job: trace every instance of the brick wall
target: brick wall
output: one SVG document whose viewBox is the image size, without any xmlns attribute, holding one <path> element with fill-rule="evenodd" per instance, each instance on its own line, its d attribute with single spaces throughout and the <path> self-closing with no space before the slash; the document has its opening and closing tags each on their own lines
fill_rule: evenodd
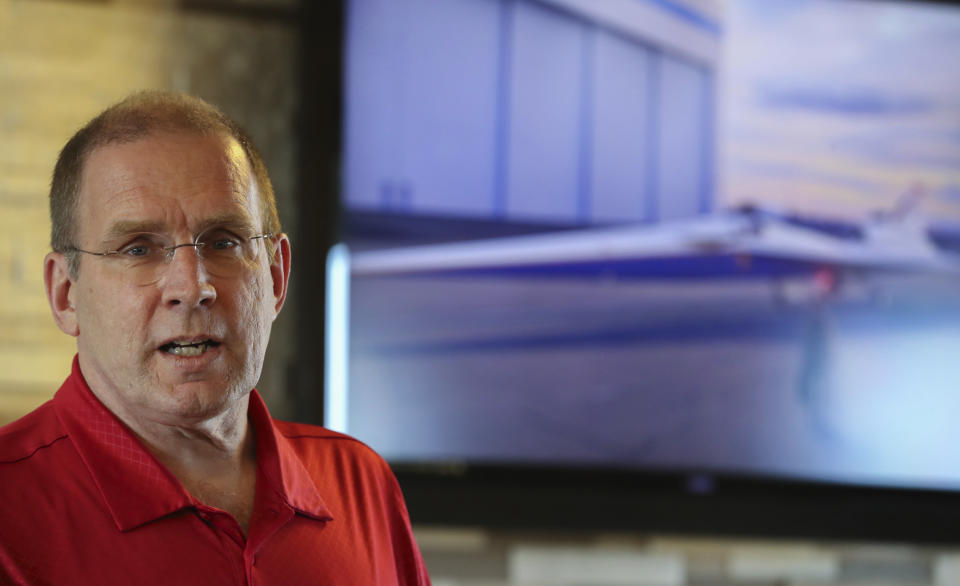
<svg viewBox="0 0 960 586">
<path fill-rule="evenodd" d="M 50 175 L 58 150 L 80 125 L 110 104 L 133 91 L 152 87 L 189 91 L 216 103 L 247 128 L 264 153 L 280 200 L 281 217 L 288 230 L 293 229 L 292 198 L 295 150 L 293 118 L 296 101 L 296 24 L 292 18 L 257 19 L 244 12 L 196 13 L 169 9 L 169 2 L 77 2 L 26 0 L 0 0 L 0 424 L 14 419 L 50 397 L 66 375 L 75 349 L 73 339 L 59 332 L 49 314 L 43 290 L 41 261 L 50 248 L 47 196 Z M 284 375 L 290 354 L 294 308 L 289 305 L 275 327 L 266 368 L 260 386 L 274 412 L 289 417 Z"/>
</svg>

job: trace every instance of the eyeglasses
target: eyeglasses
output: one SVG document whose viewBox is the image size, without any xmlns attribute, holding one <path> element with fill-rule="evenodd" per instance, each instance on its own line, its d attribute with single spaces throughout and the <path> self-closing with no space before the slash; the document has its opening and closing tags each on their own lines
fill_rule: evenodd
<svg viewBox="0 0 960 586">
<path fill-rule="evenodd" d="M 139 285 L 153 284 L 159 280 L 173 259 L 178 249 L 193 246 L 206 270 L 210 275 L 223 278 L 232 278 L 238 276 L 247 268 L 254 264 L 259 248 L 257 242 L 275 235 L 261 234 L 253 236 L 240 236 L 227 228 L 213 228 L 196 235 L 194 242 L 177 244 L 167 235 L 152 233 L 136 233 L 125 238 L 123 245 L 113 250 L 98 252 L 72 247 L 68 250 L 112 260 L 129 274 L 130 278 Z"/>
</svg>

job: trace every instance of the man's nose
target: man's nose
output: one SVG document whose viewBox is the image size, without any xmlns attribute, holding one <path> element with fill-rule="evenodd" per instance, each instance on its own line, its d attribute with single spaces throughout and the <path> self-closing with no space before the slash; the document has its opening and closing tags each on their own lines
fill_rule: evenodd
<svg viewBox="0 0 960 586">
<path fill-rule="evenodd" d="M 211 304 L 216 298 L 216 290 L 211 281 L 197 247 L 191 244 L 179 245 L 168 252 L 170 257 L 161 269 L 163 273 L 159 281 L 162 290 L 163 302 L 167 305 L 183 305 L 189 307 L 194 307 Z"/>
</svg>

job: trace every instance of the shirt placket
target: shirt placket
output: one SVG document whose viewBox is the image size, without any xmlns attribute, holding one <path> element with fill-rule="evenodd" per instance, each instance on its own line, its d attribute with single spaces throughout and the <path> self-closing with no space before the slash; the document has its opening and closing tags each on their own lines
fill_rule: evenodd
<svg viewBox="0 0 960 586">
<path fill-rule="evenodd" d="M 239 524 L 231 515 L 223 511 L 204 505 L 199 505 L 196 509 L 197 516 L 217 535 L 222 547 L 230 552 L 227 558 L 231 560 L 231 564 L 235 578 L 235 584 L 250 584 L 246 560 L 246 551 L 247 541 Z"/>
</svg>

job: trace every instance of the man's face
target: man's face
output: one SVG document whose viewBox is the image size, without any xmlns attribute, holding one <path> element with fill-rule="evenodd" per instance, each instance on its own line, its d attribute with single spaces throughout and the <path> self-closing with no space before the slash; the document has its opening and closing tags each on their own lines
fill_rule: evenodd
<svg viewBox="0 0 960 586">
<path fill-rule="evenodd" d="M 145 285 L 134 278 L 118 256 L 81 255 L 80 271 L 66 293 L 74 317 L 81 371 L 94 392 L 118 415 L 169 424 L 208 419 L 245 398 L 259 378 L 271 325 L 284 299 L 289 263 L 289 244 L 281 237 L 278 254 L 270 259 L 266 240 L 254 240 L 257 257 L 236 275 L 226 278 L 212 275 L 193 247 L 178 248 L 172 260 L 159 271 L 156 282 Z M 178 244 L 192 242 L 205 227 L 222 225 L 246 234 L 259 234 L 262 225 L 257 189 L 244 153 L 234 139 L 185 133 L 154 133 L 130 143 L 105 145 L 91 152 L 85 164 L 78 203 L 75 245 L 82 250 L 102 252 L 122 247 L 133 232 L 152 232 L 165 235 Z"/>
</svg>

